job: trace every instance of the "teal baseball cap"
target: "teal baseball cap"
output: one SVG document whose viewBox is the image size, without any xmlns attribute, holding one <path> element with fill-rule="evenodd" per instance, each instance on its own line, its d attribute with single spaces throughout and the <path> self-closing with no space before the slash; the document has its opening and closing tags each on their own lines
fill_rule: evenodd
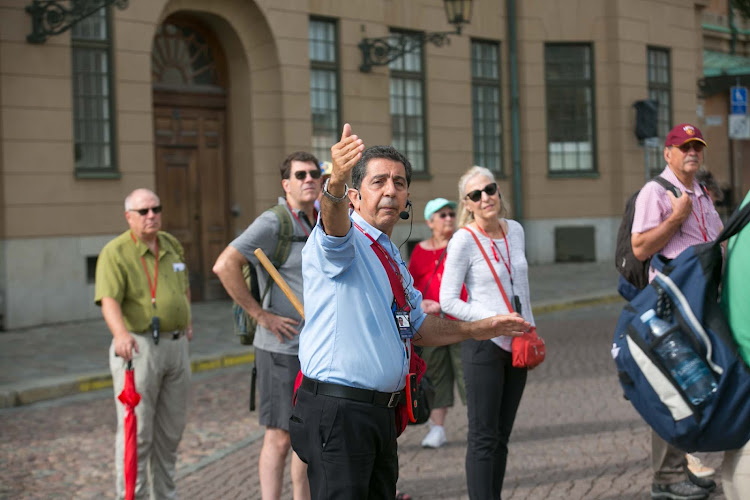
<svg viewBox="0 0 750 500">
<path fill-rule="evenodd" d="M 429 220 L 434 213 L 438 211 L 447 206 L 451 207 L 455 210 L 457 208 L 457 204 L 444 198 L 438 198 L 430 200 L 426 205 L 424 212 L 424 216 L 425 220 Z"/>
</svg>

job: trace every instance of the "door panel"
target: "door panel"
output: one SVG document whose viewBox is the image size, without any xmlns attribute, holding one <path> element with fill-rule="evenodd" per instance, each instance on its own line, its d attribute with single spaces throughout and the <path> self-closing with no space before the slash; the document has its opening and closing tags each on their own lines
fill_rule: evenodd
<svg viewBox="0 0 750 500">
<path fill-rule="evenodd" d="M 191 291 L 193 300 L 207 300 L 227 297 L 222 286 L 212 271 L 213 264 L 228 242 L 228 219 L 225 154 L 225 114 L 223 110 L 184 106 L 178 107 L 156 106 L 154 112 L 155 136 L 156 147 L 157 191 L 164 207 L 163 229 L 175 235 L 185 247 L 191 279 Z"/>
</svg>

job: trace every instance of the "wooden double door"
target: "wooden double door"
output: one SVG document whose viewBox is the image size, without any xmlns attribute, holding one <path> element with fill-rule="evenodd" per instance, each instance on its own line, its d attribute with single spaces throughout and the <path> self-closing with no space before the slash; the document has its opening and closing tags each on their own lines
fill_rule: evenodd
<svg viewBox="0 0 750 500">
<path fill-rule="evenodd" d="M 154 120 L 156 167 L 156 189 L 163 207 L 163 229 L 174 235 L 184 246 L 190 279 L 192 299 L 197 301 L 225 298 L 226 294 L 212 270 L 213 264 L 228 242 L 229 234 L 227 192 L 227 171 L 225 157 L 225 109 L 222 99 L 210 96 L 161 96 L 155 94 Z"/>
</svg>

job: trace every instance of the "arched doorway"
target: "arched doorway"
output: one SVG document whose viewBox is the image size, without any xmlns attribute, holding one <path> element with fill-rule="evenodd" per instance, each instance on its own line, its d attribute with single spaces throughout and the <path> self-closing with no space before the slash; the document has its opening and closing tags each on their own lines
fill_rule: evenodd
<svg viewBox="0 0 750 500">
<path fill-rule="evenodd" d="M 226 68 L 224 56 L 218 43 L 209 30 L 189 19 L 173 16 L 158 27 L 152 47 L 152 73 L 154 116 L 156 187 L 164 206 L 163 229 L 175 235 L 185 247 L 187 264 L 190 271 L 191 292 L 193 300 L 207 300 L 226 297 L 223 289 L 211 270 L 214 262 L 228 241 L 228 215 L 226 149 Z"/>
</svg>

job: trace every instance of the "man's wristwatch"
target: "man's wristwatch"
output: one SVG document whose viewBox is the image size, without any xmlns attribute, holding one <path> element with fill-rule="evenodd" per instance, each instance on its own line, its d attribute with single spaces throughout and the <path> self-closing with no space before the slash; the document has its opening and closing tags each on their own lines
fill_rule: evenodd
<svg viewBox="0 0 750 500">
<path fill-rule="evenodd" d="M 328 185 L 330 181 L 330 176 L 325 182 L 323 188 L 323 194 L 329 199 L 335 203 L 340 203 L 346 200 L 349 188 L 347 184 L 344 185 L 345 188 L 344 193 L 341 197 L 337 197 L 331 194 L 328 190 Z"/>
</svg>

